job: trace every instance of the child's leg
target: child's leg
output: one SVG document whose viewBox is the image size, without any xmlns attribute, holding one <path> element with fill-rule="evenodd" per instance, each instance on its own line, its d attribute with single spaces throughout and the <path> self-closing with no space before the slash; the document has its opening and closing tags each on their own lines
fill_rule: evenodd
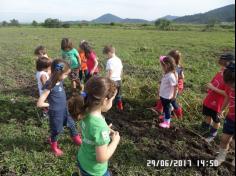
<svg viewBox="0 0 236 176">
<path fill-rule="evenodd" d="M 76 86 L 76 81 L 72 80 L 72 89 L 76 89 L 77 85 Z"/>
<path fill-rule="evenodd" d="M 220 149 L 218 157 L 216 159 L 219 163 L 220 166 L 225 160 L 227 155 L 228 149 L 229 151 L 231 140 L 232 142 L 233 137 L 235 134 L 235 122 L 227 118 L 226 119 L 224 123 L 223 132 L 223 134 L 221 140 Z"/>
<path fill-rule="evenodd" d="M 161 97 L 161 99 L 164 111 L 164 122 L 159 125 L 161 128 L 170 128 L 171 114 L 170 106 L 171 104 L 171 100 L 165 99 Z"/>
<path fill-rule="evenodd" d="M 213 121 L 212 118 L 212 116 L 216 115 L 215 114 L 215 113 L 211 111 L 213 110 L 211 110 L 205 106 L 203 106 L 203 112 L 202 112 L 205 117 L 204 121 L 202 123 L 202 128 L 205 130 L 209 130 Z"/>
<path fill-rule="evenodd" d="M 117 94 L 115 99 L 115 103 L 116 103 L 119 110 L 123 110 L 122 94 L 122 85 L 121 81 L 116 81 L 117 87 Z"/>
<path fill-rule="evenodd" d="M 183 115 L 183 110 L 182 109 L 178 104 L 176 100 L 175 100 L 171 102 L 172 106 L 173 106 L 175 115 L 179 118 L 182 119 Z"/>
<path fill-rule="evenodd" d="M 64 153 L 59 149 L 58 144 L 58 135 L 63 132 L 63 115 L 64 117 L 63 111 L 53 111 L 49 110 L 49 122 L 51 133 L 50 141 L 51 147 L 51 148 L 53 152 L 56 156 L 60 156 Z"/>
<path fill-rule="evenodd" d="M 81 83 L 83 80 L 83 70 L 80 70 L 79 73 L 79 77 Z"/>
<path fill-rule="evenodd" d="M 66 108 L 65 112 L 64 121 L 64 126 L 68 127 L 70 131 L 70 134 L 72 139 L 77 145 L 81 145 L 82 143 L 81 137 L 79 136 L 78 131 L 76 127 L 76 123 L 75 122 L 69 114 L 68 110 Z"/>
<path fill-rule="evenodd" d="M 218 129 L 220 128 L 220 120 L 217 113 L 215 112 L 214 114 L 212 111 L 212 117 L 213 123 L 211 127 L 210 128 L 210 134 L 208 138 L 205 140 L 208 142 L 212 142 L 214 140 L 218 133 Z"/>
</svg>

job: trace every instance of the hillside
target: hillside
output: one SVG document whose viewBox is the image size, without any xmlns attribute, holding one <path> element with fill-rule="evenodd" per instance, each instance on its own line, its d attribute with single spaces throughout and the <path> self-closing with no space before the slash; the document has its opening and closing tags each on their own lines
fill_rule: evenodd
<svg viewBox="0 0 236 176">
<path fill-rule="evenodd" d="M 149 23 L 149 21 L 141 19 L 128 19 L 130 18 L 123 19 L 119 17 L 112 14 L 104 14 L 106 15 L 101 15 L 103 16 L 99 17 L 98 18 L 91 21 L 93 23 L 101 23 L 105 24 L 114 22 L 115 23 Z"/>
<path fill-rule="evenodd" d="M 216 20 L 220 22 L 234 22 L 235 20 L 235 4 L 233 4 L 224 7 L 209 11 L 209 12 L 192 15 L 181 17 L 174 20 L 175 22 L 182 23 L 200 23 L 205 24 L 213 20 Z"/>
</svg>

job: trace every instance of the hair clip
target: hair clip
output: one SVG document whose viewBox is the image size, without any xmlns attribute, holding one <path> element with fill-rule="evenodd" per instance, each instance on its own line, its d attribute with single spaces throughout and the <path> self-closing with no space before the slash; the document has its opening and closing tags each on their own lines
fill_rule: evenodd
<svg viewBox="0 0 236 176">
<path fill-rule="evenodd" d="M 87 93 L 85 92 L 81 92 L 80 96 L 81 95 L 84 99 L 85 98 L 87 97 Z"/>
<path fill-rule="evenodd" d="M 58 71 L 62 71 L 64 68 L 64 64 L 60 63 L 55 65 L 55 70 Z"/>
<path fill-rule="evenodd" d="M 160 62 L 163 62 L 166 57 L 167 56 L 160 56 Z"/>
</svg>

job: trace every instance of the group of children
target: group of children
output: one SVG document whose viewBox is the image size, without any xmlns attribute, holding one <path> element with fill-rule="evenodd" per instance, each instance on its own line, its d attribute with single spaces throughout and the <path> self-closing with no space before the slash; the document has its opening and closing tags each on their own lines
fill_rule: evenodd
<svg viewBox="0 0 236 176">
<path fill-rule="evenodd" d="M 123 111 L 122 94 L 122 78 L 123 68 L 122 61 L 116 55 L 114 46 L 106 46 L 103 50 L 103 54 L 108 58 L 106 68 L 107 75 L 103 77 L 99 76 L 98 59 L 95 53 L 87 41 L 81 41 L 78 50 L 75 49 L 70 39 L 64 38 L 61 43 L 62 55 L 62 59 L 57 59 L 53 60 L 48 57 L 45 47 L 40 46 L 34 51 L 37 56 L 36 65 L 37 71 L 36 76 L 38 83 L 40 97 L 37 103 L 38 107 L 42 108 L 45 113 L 48 111 L 51 134 L 49 141 L 53 153 L 57 156 L 64 155 L 58 144 L 58 135 L 62 133 L 64 126 L 69 127 L 72 139 L 80 148 L 77 157 L 78 167 L 82 176 L 96 175 L 101 176 L 109 176 L 108 165 L 108 161 L 114 153 L 120 141 L 120 137 L 119 132 L 112 130 L 112 124 L 108 126 L 102 113 L 110 110 L 114 101 L 119 110 Z M 225 54 L 220 57 L 219 63 L 222 67 L 219 73 L 215 77 L 212 82 L 207 85 L 208 90 L 208 94 L 204 102 L 203 113 L 206 117 L 202 125 L 205 129 L 210 129 L 210 136 L 206 140 L 210 143 L 217 134 L 217 130 L 220 126 L 220 115 L 225 108 L 229 105 L 229 113 L 225 121 L 220 153 L 217 159 L 220 164 L 225 160 L 229 145 L 235 133 L 234 130 L 235 115 L 234 111 L 235 101 L 234 89 L 235 79 L 234 75 L 235 71 L 234 56 L 231 54 Z M 154 110 L 160 113 L 160 117 L 161 123 L 158 125 L 162 128 L 170 128 L 171 120 L 173 117 L 183 118 L 183 111 L 177 102 L 178 97 L 182 94 L 184 87 L 184 71 L 181 65 L 181 53 L 177 50 L 173 50 L 166 56 L 160 56 L 160 62 L 163 72 L 163 76 L 161 80 L 159 92 L 159 99 Z M 68 76 L 72 84 L 73 96 L 67 101 L 65 90 L 63 85 L 64 81 Z M 78 132 L 74 120 L 80 121 L 81 137 Z"/>
<path fill-rule="evenodd" d="M 106 68 L 107 74 L 104 78 L 99 76 L 98 59 L 95 52 L 93 51 L 88 42 L 84 41 L 80 42 L 78 51 L 75 49 L 70 39 L 64 38 L 61 43 L 62 59 L 57 59 L 53 60 L 48 57 L 45 46 L 40 46 L 35 49 L 36 61 L 36 77 L 40 96 L 36 105 L 43 110 L 44 114 L 48 114 L 49 118 L 49 125 L 51 133 L 48 141 L 55 156 L 62 156 L 63 152 L 58 143 L 58 137 L 63 131 L 64 127 L 69 128 L 71 137 L 74 143 L 80 147 L 78 155 L 78 166 L 82 175 L 110 175 L 108 168 L 108 161 L 115 151 L 120 139 L 119 133 L 111 129 L 112 125 L 108 126 L 101 112 L 107 112 L 115 102 L 119 111 L 123 111 L 122 94 L 122 81 L 121 81 L 123 69 L 122 61 L 116 56 L 114 47 L 110 45 L 104 47 L 103 52 L 107 60 Z M 71 81 L 73 94 L 71 98 L 67 102 L 66 92 L 64 88 L 64 81 L 68 76 Z M 82 139 L 77 130 L 75 120 L 80 120 L 80 126 L 82 133 Z"/>
</svg>

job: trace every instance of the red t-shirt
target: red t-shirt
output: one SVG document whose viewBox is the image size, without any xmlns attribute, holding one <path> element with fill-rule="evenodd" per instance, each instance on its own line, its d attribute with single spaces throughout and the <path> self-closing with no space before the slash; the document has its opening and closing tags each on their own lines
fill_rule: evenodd
<svg viewBox="0 0 236 176">
<path fill-rule="evenodd" d="M 231 89 L 233 88 L 227 87 L 226 89 L 226 93 L 229 97 L 229 111 L 227 117 L 228 118 L 233 121 L 235 121 L 235 90 Z"/>
<path fill-rule="evenodd" d="M 208 93 L 203 103 L 204 105 L 205 106 L 217 112 L 218 114 L 221 110 L 222 106 L 224 102 L 225 97 L 224 96 L 219 94 L 212 90 L 208 90 Z M 212 85 L 217 88 L 221 90 L 225 90 L 226 88 L 226 86 L 223 79 L 223 70 L 219 72 L 218 72 L 211 82 Z"/>
<path fill-rule="evenodd" d="M 95 61 L 97 57 L 95 53 L 95 52 L 92 51 L 87 59 L 87 63 L 88 71 L 91 72 L 95 65 Z M 98 73 L 99 72 L 98 67 L 96 68 L 94 73 Z"/>
</svg>

